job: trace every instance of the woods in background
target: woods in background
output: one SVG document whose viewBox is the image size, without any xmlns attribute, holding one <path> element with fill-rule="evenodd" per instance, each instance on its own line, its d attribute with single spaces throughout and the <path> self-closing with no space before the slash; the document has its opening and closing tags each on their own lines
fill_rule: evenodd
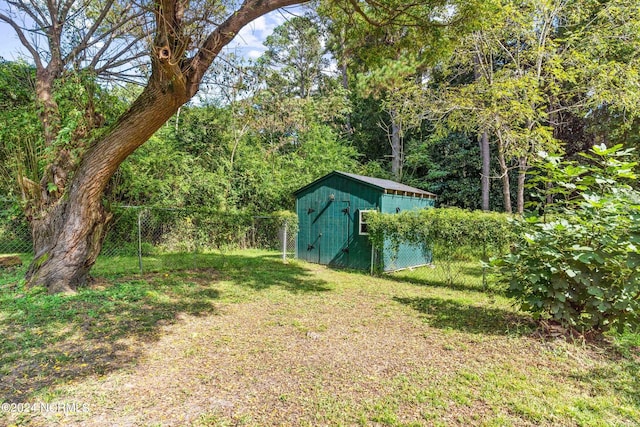
<svg viewBox="0 0 640 427">
<path fill-rule="evenodd" d="M 576 157 L 596 143 L 638 145 L 640 93 L 640 10 L 624 1 L 505 0 L 489 2 L 423 2 L 406 6 L 403 2 L 327 2 L 287 19 L 265 42 L 265 53 L 255 61 L 223 53 L 213 61 L 235 31 L 265 12 L 298 2 L 271 0 L 263 8 L 243 6 L 236 15 L 223 8 L 207 10 L 204 20 L 175 1 L 160 2 L 155 12 L 109 1 L 94 10 L 65 1 L 52 15 L 20 0 L 13 9 L 0 11 L 0 19 L 13 24 L 22 11 L 43 21 L 35 37 L 48 37 L 49 51 L 36 50 L 25 38 L 32 62 L 0 62 L 0 163 L 5 207 L 21 208 L 34 231 L 37 260 L 28 275 L 36 277 L 40 268 L 53 263 L 47 253 L 53 246 L 61 248 L 65 235 L 82 236 L 85 254 L 78 254 L 78 265 L 89 269 L 100 247 L 109 218 L 109 203 L 184 207 L 205 205 L 223 211 L 268 212 L 293 208 L 291 191 L 334 169 L 398 180 L 439 194 L 439 205 L 522 213 L 531 197 L 526 183 L 539 151 Z M 79 233 L 66 228 L 74 216 L 91 219 Z M 70 13 L 87 18 L 86 23 L 59 20 Z M 47 26 L 48 20 L 64 22 L 67 27 Z M 171 23 L 169 27 L 154 25 L 158 20 Z M 85 272 L 70 281 L 81 283 Z M 107 25 L 118 18 L 123 25 Z"/>
</svg>

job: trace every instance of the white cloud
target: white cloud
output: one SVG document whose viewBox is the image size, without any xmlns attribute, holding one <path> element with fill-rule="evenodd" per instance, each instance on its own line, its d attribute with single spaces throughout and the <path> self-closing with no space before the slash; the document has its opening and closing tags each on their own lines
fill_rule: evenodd
<svg viewBox="0 0 640 427">
<path fill-rule="evenodd" d="M 263 15 L 252 22 L 248 27 L 253 27 L 251 28 L 255 31 L 264 31 L 267 27 L 266 23 L 266 19 Z"/>
<path fill-rule="evenodd" d="M 230 42 L 229 47 L 233 49 L 238 48 L 242 49 L 245 48 L 260 48 L 262 45 L 262 39 L 256 35 L 256 34 L 246 29 L 241 30 L 231 43 Z"/>
<path fill-rule="evenodd" d="M 264 52 L 265 48 L 263 44 L 264 40 L 271 34 L 275 28 L 285 22 L 287 18 L 291 14 L 302 14 L 302 10 L 299 6 L 283 11 L 275 11 L 258 18 L 243 28 L 229 45 L 229 49 L 242 52 L 244 56 L 254 59 L 258 57 Z"/>
<path fill-rule="evenodd" d="M 253 50 L 249 50 L 246 54 L 246 56 L 252 59 L 256 59 L 260 57 L 264 52 L 264 50 L 259 50 L 251 49 Z"/>
</svg>

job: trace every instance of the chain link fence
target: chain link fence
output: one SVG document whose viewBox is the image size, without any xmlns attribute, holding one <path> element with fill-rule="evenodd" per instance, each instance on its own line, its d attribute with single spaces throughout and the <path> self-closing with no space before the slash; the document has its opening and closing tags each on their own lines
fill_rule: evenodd
<svg viewBox="0 0 640 427">
<path fill-rule="evenodd" d="M 0 254 L 11 254 L 32 253 L 33 250 L 30 229 L 24 216 L 20 208 L 11 199 L 0 197 Z"/>
<path fill-rule="evenodd" d="M 19 212 L 7 210 L 8 211 L 0 211 L 0 254 L 21 253 L 32 253 L 33 249 L 32 247 L 31 232 L 24 216 Z"/>
<path fill-rule="evenodd" d="M 488 266 L 490 256 L 484 253 L 482 248 L 468 246 L 463 244 L 446 247 L 436 244 L 414 245 L 404 242 L 397 253 L 390 249 L 385 255 L 385 261 L 390 268 L 384 272 L 385 276 L 403 282 L 408 282 L 420 285 L 435 286 L 456 289 L 464 289 L 480 291 L 495 291 L 498 285 L 492 271 Z"/>
<path fill-rule="evenodd" d="M 202 267 L 198 255 L 218 251 L 227 251 L 243 249 L 256 249 L 277 251 L 284 261 L 295 257 L 296 233 L 291 231 L 281 216 L 273 215 L 255 216 L 244 213 L 224 213 L 202 210 L 174 209 L 136 206 L 123 206 L 112 209 L 114 216 L 95 267 L 99 272 L 110 273 L 140 273 L 165 268 L 171 268 L 172 257 L 167 255 L 191 254 L 194 268 Z M 0 216 L 0 254 L 32 254 L 33 251 L 29 226 L 20 212 L 1 211 Z M 184 258 L 179 261 L 184 265 Z"/>
</svg>

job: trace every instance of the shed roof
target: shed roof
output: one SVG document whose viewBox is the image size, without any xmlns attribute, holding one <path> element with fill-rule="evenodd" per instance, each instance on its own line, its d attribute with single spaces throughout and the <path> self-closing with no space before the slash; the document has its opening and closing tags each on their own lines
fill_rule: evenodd
<svg viewBox="0 0 640 427">
<path fill-rule="evenodd" d="M 332 175 L 340 175 L 363 183 L 379 189 L 387 194 L 394 194 L 425 198 L 436 198 L 435 194 L 413 187 L 393 181 L 379 178 L 375 178 L 339 171 L 334 171 L 326 175 L 299 189 L 294 192 L 295 195 L 301 192 Z"/>
</svg>

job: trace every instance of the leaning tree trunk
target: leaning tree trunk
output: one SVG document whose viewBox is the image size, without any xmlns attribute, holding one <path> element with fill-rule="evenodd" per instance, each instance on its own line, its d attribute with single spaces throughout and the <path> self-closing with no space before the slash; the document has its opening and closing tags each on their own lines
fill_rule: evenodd
<svg viewBox="0 0 640 427">
<path fill-rule="evenodd" d="M 50 293 L 71 292 L 87 282 L 89 272 L 101 249 L 111 215 L 102 205 L 102 194 L 109 180 L 125 158 L 141 145 L 174 114 L 181 105 L 188 100 L 184 92 L 168 91 L 159 84 L 151 84 L 106 135 L 96 142 L 83 157 L 67 191 L 67 196 L 32 220 L 32 229 L 35 257 L 28 270 L 26 278 L 28 286 L 45 286 Z"/>
<path fill-rule="evenodd" d="M 155 3 L 156 32 L 151 53 L 152 72 L 147 86 L 125 114 L 84 153 L 70 183 L 64 187 L 64 194 L 58 194 L 47 203 L 41 203 L 31 217 L 35 256 L 27 274 L 27 286 L 45 286 L 51 293 L 73 291 L 87 281 L 89 272 L 100 251 L 111 215 L 105 211 L 101 201 L 104 189 L 119 166 L 134 150 L 144 143 L 186 102 L 195 95 L 205 73 L 224 46 L 228 44 L 245 25 L 259 17 L 279 8 L 303 2 L 305 0 L 244 0 L 239 8 L 206 37 L 196 53 L 188 59 L 190 37 L 185 36 L 183 19 L 187 2 L 172 0 L 160 0 Z M 49 76 L 41 73 L 42 79 Z M 61 182 L 67 180 L 64 174 Z M 37 51 L 30 49 L 37 56 Z"/>
<path fill-rule="evenodd" d="M 89 271 L 95 262 L 100 251 L 102 242 L 105 236 L 106 228 L 111 216 L 101 205 L 93 206 L 86 204 L 79 207 L 82 212 L 80 221 L 69 221 L 71 208 L 67 201 L 60 203 L 37 219 L 33 219 L 31 223 L 35 256 L 27 272 L 27 283 L 31 286 L 45 286 L 50 293 L 71 292 L 86 283 Z"/>
</svg>

